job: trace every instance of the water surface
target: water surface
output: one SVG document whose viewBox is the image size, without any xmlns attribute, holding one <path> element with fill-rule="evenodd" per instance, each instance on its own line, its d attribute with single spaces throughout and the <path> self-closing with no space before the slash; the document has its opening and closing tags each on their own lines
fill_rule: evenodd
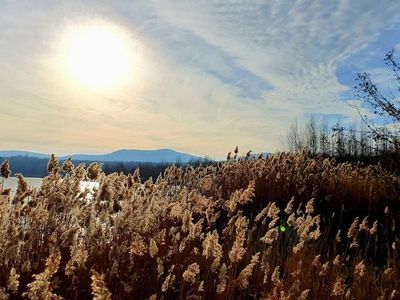
<svg viewBox="0 0 400 300">
<path fill-rule="evenodd" d="M 4 189 L 8 189 L 9 188 L 11 189 L 11 193 L 12 195 L 15 194 L 16 191 L 18 186 L 18 179 L 15 177 L 10 177 L 7 179 L 5 179 L 4 184 Z M 30 187 L 37 188 L 39 188 L 40 187 L 42 182 L 42 178 L 26 177 L 25 178 L 25 179 Z M 1 186 L 1 182 L 0 184 Z"/>
<path fill-rule="evenodd" d="M 18 179 L 15 177 L 10 177 L 7 179 L 5 179 L 4 184 L 4 189 L 6 189 L 10 188 L 11 190 L 11 195 L 14 195 L 17 189 L 18 185 Z M 90 190 L 89 194 L 93 193 L 93 190 L 99 187 L 99 182 L 81 181 L 80 186 L 81 191 L 83 191 L 87 188 Z M 28 184 L 31 188 L 40 188 L 43 178 L 25 177 L 24 177 Z M 0 184 L 1 186 L 1 181 Z"/>
</svg>

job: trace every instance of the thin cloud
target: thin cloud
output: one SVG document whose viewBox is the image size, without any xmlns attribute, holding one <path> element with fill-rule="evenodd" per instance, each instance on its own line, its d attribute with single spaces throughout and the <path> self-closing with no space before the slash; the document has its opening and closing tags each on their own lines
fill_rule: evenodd
<svg viewBox="0 0 400 300">
<path fill-rule="evenodd" d="M 353 87 L 341 83 L 337 70 L 346 63 L 346 59 L 370 47 L 386 30 L 399 22 L 395 12 L 399 10 L 400 4 L 394 1 L 277 1 L 237 1 L 233 3 L 224 1 L 201 2 L 191 1 L 149 1 L 145 2 L 117 1 L 60 2 L 56 1 L 10 2 L 0 4 L 0 104 L 2 108 L 2 128 L 8 131 L 6 144 L 0 146 L 33 150 L 67 152 L 104 152 L 120 148 L 161 148 L 170 147 L 196 154 L 221 157 L 238 143 L 242 149 L 252 149 L 256 151 L 273 151 L 279 148 L 289 123 L 296 119 L 302 120 L 312 113 L 328 117 L 355 120 L 358 115 L 347 103 L 356 101 L 343 96 Z M 59 61 L 53 54 L 57 49 L 56 38 L 68 24 L 96 18 L 104 19 L 125 28 L 138 45 L 135 50 L 141 61 L 137 71 L 137 76 L 131 85 L 107 95 L 85 90 L 65 81 L 60 74 Z M 12 126 L 18 120 L 19 126 Z"/>
</svg>

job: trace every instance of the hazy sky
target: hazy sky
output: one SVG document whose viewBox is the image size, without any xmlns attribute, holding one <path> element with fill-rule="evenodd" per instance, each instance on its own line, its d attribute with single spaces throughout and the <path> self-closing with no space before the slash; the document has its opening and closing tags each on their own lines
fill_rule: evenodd
<svg viewBox="0 0 400 300">
<path fill-rule="evenodd" d="M 383 58 L 386 52 L 400 44 L 399 15 L 400 1 L 366 0 L 308 1 L 258 0 L 246 1 L 165 1 L 55 1 L 2 1 L 0 5 L 0 149 L 18 149 L 62 154 L 83 152 L 103 153 L 122 148 L 152 149 L 157 148 L 171 148 L 195 154 L 221 158 L 238 144 L 242 151 L 272 151 L 279 149 L 289 123 L 296 119 L 301 121 L 313 113 L 332 120 L 356 118 L 357 114 L 347 103 L 355 101 L 352 89 L 356 72 L 369 71 L 379 83 L 386 84 L 389 74 L 384 67 Z M 107 90 L 90 88 L 67 74 L 63 60 L 64 42 L 71 29 L 88 23 L 109 27 L 121 33 L 134 63 L 127 78 L 120 84 Z"/>
</svg>

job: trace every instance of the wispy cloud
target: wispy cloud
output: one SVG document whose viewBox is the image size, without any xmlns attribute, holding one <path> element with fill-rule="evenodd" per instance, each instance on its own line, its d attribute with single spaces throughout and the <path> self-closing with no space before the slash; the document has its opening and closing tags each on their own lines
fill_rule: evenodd
<svg viewBox="0 0 400 300">
<path fill-rule="evenodd" d="M 63 151 L 106 151 L 122 147 L 150 148 L 171 147 L 190 152 L 221 157 L 238 143 L 243 150 L 251 149 L 260 151 L 277 149 L 289 123 L 296 118 L 301 120 L 311 114 L 348 118 L 357 118 L 357 113 L 345 102 L 354 100 L 342 96 L 352 88 L 342 82 L 338 71 L 350 57 L 364 52 L 390 28 L 399 22 L 396 13 L 400 7 L 396 1 L 269 1 L 153 1 L 144 2 L 122 1 L 95 1 L 62 3 L 57 1 L 11 2 L 0 4 L 0 101 L 3 116 L 0 126 L 8 132 L 6 142 L 0 147 Z M 103 95 L 68 86 L 57 74 L 56 61 L 46 58 L 55 49 L 54 38 L 66 25 L 91 18 L 104 18 L 125 28 L 138 43 L 137 54 L 142 58 L 135 83 L 111 95 Z M 393 29 L 388 38 L 393 40 L 393 46 L 399 43 L 399 33 Z M 14 125 L 18 119 L 21 125 Z"/>
</svg>

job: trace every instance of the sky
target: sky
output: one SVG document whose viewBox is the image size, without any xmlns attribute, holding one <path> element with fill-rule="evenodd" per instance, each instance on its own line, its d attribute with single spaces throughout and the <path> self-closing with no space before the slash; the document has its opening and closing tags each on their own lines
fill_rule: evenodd
<svg viewBox="0 0 400 300">
<path fill-rule="evenodd" d="M 399 1 L 372 0 L 356 1 L 345 0 L 319 1 L 306 0 L 288 1 L 283 0 L 245 1 L 162 0 L 74 1 L 11 1 L 1 0 L 0 5 L 0 150 L 25 150 L 60 154 L 83 153 L 106 153 L 118 149 L 148 149 L 169 148 L 197 155 L 222 158 L 237 145 L 244 153 L 251 149 L 255 152 L 280 150 L 289 124 L 296 120 L 303 122 L 313 115 L 331 122 L 353 122 L 358 120 L 358 113 L 350 105 L 358 104 L 365 113 L 369 111 L 354 95 L 356 72 L 369 72 L 376 81 L 385 87 L 392 78 L 383 61 L 385 53 L 394 48 L 400 50 Z M 106 88 L 86 84 L 71 73 L 66 62 L 66 41 L 73 40 L 89 27 L 113 33 L 124 47 L 122 56 L 128 53 L 129 59 L 120 62 L 125 68 L 124 79 Z M 97 70 L 96 55 L 107 47 L 101 44 L 96 49 L 84 50 L 94 62 L 93 69 Z M 84 61 L 73 59 L 79 74 Z M 101 74 L 91 71 L 94 77 Z"/>
</svg>

